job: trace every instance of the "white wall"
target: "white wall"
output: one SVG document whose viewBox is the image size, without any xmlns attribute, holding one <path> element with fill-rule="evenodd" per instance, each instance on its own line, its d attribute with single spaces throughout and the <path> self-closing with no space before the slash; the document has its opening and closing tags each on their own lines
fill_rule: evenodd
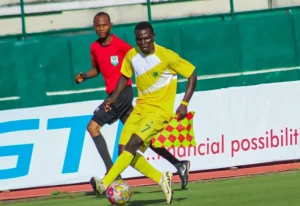
<svg viewBox="0 0 300 206">
<path fill-rule="evenodd" d="M 234 7 L 235 11 L 239 12 L 243 11 L 260 10 L 267 9 L 269 8 L 268 1 L 269 0 L 234 0 Z"/>
<path fill-rule="evenodd" d="M 0 0 L 0 6 L 4 6 L 8 5 L 19 4 L 20 2 L 20 0 Z M 41 0 L 24 0 L 24 3 L 41 2 Z"/>
<path fill-rule="evenodd" d="M 292 6 L 299 6 L 300 4 L 300 0 L 272 0 L 272 7 L 275 8 L 283 7 Z"/>
<path fill-rule="evenodd" d="M 129 23 L 147 20 L 147 6 L 140 4 L 131 5 L 90 9 L 71 11 L 67 11 L 55 14 L 42 16 L 32 16 L 26 18 L 26 24 L 27 32 L 31 33 L 34 32 L 40 32 L 50 30 L 57 30 L 71 28 L 79 28 L 92 26 L 92 21 L 93 17 L 97 12 L 102 11 L 108 12 L 112 16 L 112 21 L 116 24 Z M 185 2 L 166 4 L 152 5 L 152 19 L 161 19 L 180 18 L 184 17 L 214 14 L 219 13 L 226 13 L 230 11 L 230 7 L 229 0 L 198 0 L 200 1 L 189 2 Z M 235 11 L 243 11 L 267 9 L 271 6 L 269 0 L 234 0 L 234 5 Z M 22 32 L 20 18 L 10 18 L 8 19 L 0 19 L 0 35 L 17 34 Z M 279 7 L 300 5 L 300 0 L 272 0 L 272 6 L 275 8 Z M 16 3 L 20 0 L 0 0 L 0 6 L 9 3 Z M 35 2 L 41 0 L 25 0 L 25 2 Z M 83 0 L 87 2 L 89 0 Z"/>
<path fill-rule="evenodd" d="M 140 4 L 132 5 L 113 7 L 107 7 L 100 9 L 91 9 L 72 11 L 67 11 L 57 14 L 42 16 L 35 16 L 27 17 L 26 22 L 27 32 L 38 32 L 50 30 L 57 30 L 69 28 L 79 28 L 92 26 L 92 21 L 93 17 L 97 12 L 102 11 L 108 12 L 111 16 L 112 20 L 115 24 L 128 23 L 147 20 L 147 6 Z M 225 13 L 230 11 L 228 0 L 210 0 L 206 1 L 201 1 L 177 3 L 154 5 L 152 7 L 152 15 L 153 19 L 162 19 L 177 18 L 200 15 L 204 14 Z M 21 33 L 21 23 L 20 18 L 12 18 L 8 19 L 0 19 L 0 35 Z"/>
</svg>

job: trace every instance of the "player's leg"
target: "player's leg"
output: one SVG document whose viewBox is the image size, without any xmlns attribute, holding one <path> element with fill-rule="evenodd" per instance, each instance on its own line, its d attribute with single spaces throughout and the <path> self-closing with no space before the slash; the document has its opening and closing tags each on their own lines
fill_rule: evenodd
<svg viewBox="0 0 300 206">
<path fill-rule="evenodd" d="M 134 134 L 134 132 L 139 129 L 137 128 L 141 121 L 140 116 L 140 114 L 136 114 L 134 111 L 132 114 L 130 109 L 129 112 L 125 113 L 125 114 L 121 119 L 121 121 L 125 123 L 126 122 L 122 131 L 119 142 L 119 155 L 124 151 L 125 147 L 130 141 L 130 139 L 137 144 L 137 149 L 135 148 L 136 150 L 140 148 L 139 144 L 140 146 L 144 142 Z M 144 175 L 152 179 L 156 182 L 158 183 L 161 178 L 161 174 L 156 172 L 156 170 L 150 165 L 152 167 L 147 167 L 148 163 L 144 157 L 138 153 L 131 151 L 131 153 L 134 153 L 134 158 L 132 162 L 131 161 L 131 166 L 132 166 Z M 130 114 L 131 112 L 131 114 L 129 118 L 128 119 L 128 114 Z M 149 135 L 151 135 L 150 132 Z"/>
<path fill-rule="evenodd" d="M 125 139 L 124 137 L 126 136 L 122 135 L 123 131 L 127 131 L 123 129 L 125 128 L 123 128 L 120 138 L 118 148 L 118 156 L 120 156 L 125 149 L 125 147 L 130 138 L 131 134 L 133 133 L 131 132 L 125 132 L 129 135 L 128 136 L 127 135 Z"/>
<path fill-rule="evenodd" d="M 190 166 L 190 161 L 180 161 L 165 148 L 156 148 L 151 144 L 150 143 L 150 148 L 156 153 L 171 163 L 177 170 L 181 180 L 181 186 L 183 190 L 187 185 L 188 183 L 189 172 Z M 128 98 L 129 98 L 127 102 L 128 107 L 124 107 L 123 114 L 120 118 L 121 122 L 124 124 L 127 120 L 129 116 L 133 109 L 132 104 L 133 95 L 127 94 Z M 131 136 L 131 133 L 128 134 L 122 135 L 121 136 L 118 149 L 119 155 L 123 152 L 123 151 L 127 142 L 129 141 L 129 137 Z M 146 176 L 148 176 L 141 171 L 140 172 Z M 136 123 L 132 124 L 136 126 Z M 130 129 L 125 130 L 130 131 Z"/>
<path fill-rule="evenodd" d="M 123 104 L 121 105 L 119 109 L 120 113 L 120 117 L 119 119 L 123 124 L 125 128 L 125 123 L 129 118 L 133 110 L 133 106 L 132 104 L 134 96 L 133 91 L 131 87 L 127 87 L 125 90 L 125 96 L 123 100 Z M 118 149 L 118 156 L 124 151 L 125 147 L 125 146 L 128 142 L 132 133 L 133 125 L 135 125 L 138 123 L 139 119 L 139 118 L 132 117 L 129 121 L 130 121 L 127 125 L 126 123 L 127 129 L 124 130 L 124 127 L 120 136 L 120 137 Z M 125 134 L 124 132 L 125 130 Z"/>
<path fill-rule="evenodd" d="M 170 172 L 165 172 L 161 173 L 148 162 L 144 156 L 137 152 L 135 152 L 135 155 L 131 163 L 131 166 L 138 170 L 140 172 L 144 175 L 156 182 L 161 188 L 165 195 L 167 203 L 171 203 L 172 201 L 173 196 L 172 185 L 172 173 Z M 125 152 L 130 152 L 131 154 L 135 151 L 137 151 L 137 147 L 140 148 L 141 146 L 149 144 L 149 141 L 151 141 L 151 138 L 146 138 L 141 135 L 135 134 L 133 134 L 130 140 L 126 146 L 125 148 Z"/>
<path fill-rule="evenodd" d="M 183 190 L 186 186 L 188 182 L 190 163 L 189 161 L 180 161 L 166 149 L 164 148 L 154 148 L 151 143 L 150 148 L 156 153 L 164 158 L 172 164 L 177 170 L 182 182 L 182 188 Z M 127 93 L 125 98 L 124 99 L 124 103 L 120 109 L 121 115 L 120 119 L 122 122 L 124 124 L 128 118 L 133 109 L 132 103 L 134 95 L 132 89 L 127 89 L 126 93 Z M 130 134 L 129 133 L 127 137 L 125 137 L 125 142 L 122 143 L 122 138 L 120 139 L 121 143 L 119 145 L 119 156 L 125 148 L 125 144 L 129 141 L 129 137 L 132 135 Z M 143 174 L 147 176 L 147 175 L 143 173 Z"/>
<path fill-rule="evenodd" d="M 131 165 L 143 174 L 149 177 L 159 184 L 166 196 L 167 203 L 171 203 L 173 194 L 172 189 L 172 173 L 170 172 L 161 173 L 152 166 L 149 163 L 141 154 L 137 153 L 138 148 L 143 144 L 143 140 L 135 134 L 133 134 L 130 139 L 124 150 L 108 173 L 103 180 L 98 183 L 98 189 L 97 187 L 99 193 L 103 193 L 119 174 L 123 172 L 129 165 Z"/>
<path fill-rule="evenodd" d="M 166 197 L 167 203 L 171 203 L 173 198 L 172 183 L 172 173 L 170 172 L 159 173 L 154 167 L 152 167 L 145 158 L 137 153 L 132 163 L 132 165 L 136 168 L 142 173 L 148 177 L 152 178 L 156 182 L 158 183 L 164 193 Z M 165 127 L 169 120 L 152 113 L 148 114 L 145 112 L 140 123 L 140 127 L 138 127 L 135 133 L 136 137 L 142 140 L 139 147 L 142 152 L 144 152 L 147 146 L 151 145 L 151 141 L 154 136 Z M 130 142 L 127 144 L 125 149 L 130 146 Z M 155 174 L 154 172 L 155 169 Z"/>
<path fill-rule="evenodd" d="M 119 155 L 124 151 L 125 147 L 125 145 L 129 142 L 130 138 L 135 130 L 136 130 L 136 126 L 138 125 L 140 120 L 140 116 L 136 114 L 132 114 L 129 119 L 128 119 L 130 112 L 131 114 L 131 109 L 120 119 L 123 123 L 127 122 L 124 126 L 124 127 L 121 134 L 119 144 Z M 161 173 L 157 173 L 155 169 L 150 165 L 150 168 L 147 161 L 141 154 L 137 153 L 134 157 L 134 158 L 130 164 L 131 166 L 140 172 L 144 175 L 150 178 L 156 182 L 159 183 L 159 182 L 161 178 Z"/>
<path fill-rule="evenodd" d="M 126 115 L 128 116 L 132 110 L 133 93 L 132 88 L 133 87 L 129 86 L 124 89 L 124 90 L 119 96 L 117 100 L 110 111 L 106 112 L 104 108 L 104 103 L 98 106 L 96 110 L 94 111 L 94 115 L 92 119 L 88 125 L 87 129 L 93 138 L 94 141 L 98 151 L 102 158 L 105 164 L 107 172 L 109 171 L 109 170 L 112 166 L 112 160 L 108 150 L 107 145 L 105 140 L 100 132 L 100 128 L 106 124 L 111 124 L 118 120 L 119 118 L 124 116 Z"/>
<path fill-rule="evenodd" d="M 130 164 L 142 173 L 151 178 L 159 184 L 166 196 L 167 202 L 171 203 L 173 194 L 171 187 L 172 177 L 172 173 L 168 172 L 164 173 L 161 173 L 149 164 L 144 157 L 136 151 L 143 145 L 149 143 L 151 139 L 158 131 L 164 127 L 166 121 L 163 121 L 155 115 L 152 116 L 148 115 L 148 118 L 143 118 L 136 126 L 136 133 L 131 136 L 129 142 L 126 144 L 124 152 L 120 155 L 115 163 L 109 172 L 104 178 L 97 189 L 98 189 L 100 193 L 104 192 L 111 183 L 113 182 L 117 175 L 124 171 Z M 126 131 L 129 120 L 125 124 L 123 131 Z M 135 115 L 131 113 L 130 118 Z M 158 118 L 158 121 L 155 121 L 155 118 Z"/>
<path fill-rule="evenodd" d="M 110 170 L 113 164 L 110 153 L 109 152 L 106 141 L 101 133 L 101 128 L 106 124 L 110 124 L 117 120 L 118 119 L 117 112 L 114 110 L 107 112 L 104 109 L 104 107 L 103 103 L 97 107 L 92 118 L 88 124 L 87 129 L 87 130 L 90 134 L 93 140 L 98 152 L 102 159 L 105 165 L 106 169 L 106 173 Z M 90 179 L 90 183 L 94 191 L 96 191 L 96 181 L 97 177 L 93 177 Z M 122 177 L 117 177 L 120 178 Z"/>
<path fill-rule="evenodd" d="M 91 121 L 88 123 L 87 130 L 92 138 L 99 154 L 101 157 L 105 165 L 106 169 L 106 171 L 110 171 L 109 170 L 112 166 L 113 165 L 112 160 L 107 147 L 107 144 L 103 136 L 100 131 L 100 130 L 103 125 L 100 126 L 99 123 L 95 122 L 93 119 L 95 119 L 95 115 Z"/>
<path fill-rule="evenodd" d="M 125 150 L 122 153 L 120 150 L 120 154 L 115 163 L 111 169 L 106 176 L 106 180 L 103 188 L 102 182 L 97 182 L 97 191 L 100 195 L 108 187 L 118 174 L 121 174 L 124 169 L 130 164 L 133 158 L 133 155 Z M 140 120 L 140 115 L 133 112 L 125 123 L 121 133 L 121 135 L 119 143 L 121 151 L 125 147 L 122 145 L 126 145 L 129 141 L 135 124 L 136 126 Z"/>
<path fill-rule="evenodd" d="M 189 173 L 190 165 L 190 161 L 182 161 L 178 160 L 175 156 L 170 153 L 170 151 L 165 148 L 155 148 L 151 143 L 150 147 L 153 151 L 159 155 L 164 158 L 172 164 L 177 170 L 181 180 L 181 188 L 183 189 L 187 186 L 188 182 Z"/>
<path fill-rule="evenodd" d="M 128 114 L 130 114 L 132 110 L 128 110 L 130 111 L 124 115 L 121 119 L 121 121 L 125 123 L 126 122 L 122 131 L 119 142 L 119 155 L 124 151 L 125 147 L 130 140 L 131 136 L 133 136 L 133 138 L 137 138 L 133 134 L 139 124 L 140 120 L 140 115 L 133 112 L 128 119 Z M 156 182 L 158 183 L 161 178 L 161 173 L 157 173 L 155 169 L 150 165 L 150 168 L 147 161 L 143 156 L 138 153 L 136 153 L 133 160 L 130 165 L 140 172 L 144 175 L 152 179 Z M 139 139 L 135 140 L 133 141 L 137 142 L 141 140 Z"/>
<path fill-rule="evenodd" d="M 124 124 L 133 109 L 132 105 L 133 97 L 133 93 L 132 88 L 131 86 L 127 86 L 122 92 L 113 106 L 111 111 L 107 112 L 104 110 L 104 106 L 103 104 L 98 107 L 95 112 L 95 118 L 93 119 L 100 119 L 99 125 L 101 121 L 107 123 L 107 124 L 111 124 L 117 120 L 119 118 L 122 122 Z M 97 177 L 92 177 L 90 181 L 91 184 L 93 188 L 97 195 L 99 195 L 99 194 L 96 190 L 97 185 L 99 181 Z M 124 149 L 125 145 L 120 145 L 119 148 L 119 155 Z M 120 174 L 117 178 L 118 179 L 122 178 Z M 108 154 L 108 150 L 107 148 L 107 152 Z M 108 169 L 107 172 L 109 171 Z"/>
</svg>

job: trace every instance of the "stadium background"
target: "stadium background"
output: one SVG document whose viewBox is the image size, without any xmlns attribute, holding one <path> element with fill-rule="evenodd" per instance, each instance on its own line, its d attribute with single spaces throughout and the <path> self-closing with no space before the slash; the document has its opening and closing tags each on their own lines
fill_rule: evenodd
<svg viewBox="0 0 300 206">
<path fill-rule="evenodd" d="M 251 1 L 251 3 L 241 0 L 229 1 L 229 0 L 153 2 L 150 6 L 143 0 L 143 4 L 115 5 L 101 9 L 97 8 L 76 9 L 73 1 L 53 1 L 52 3 L 69 6 L 73 8 L 63 10 L 56 7 L 53 11 L 47 11 L 47 5 L 35 0 L 25 1 L 25 10 L 31 11 L 25 14 L 23 30 L 18 1 L 1 1 L 0 14 L 0 52 L 1 56 L 0 69 L 0 111 L 0 124 L 5 123 L 11 109 L 36 107 L 103 99 L 105 95 L 104 85 L 100 78 L 93 79 L 82 85 L 75 85 L 74 76 L 78 72 L 87 70 L 90 66 L 89 45 L 96 37 L 91 27 L 91 21 L 95 13 L 101 10 L 109 12 L 115 25 L 113 32 L 134 46 L 133 28 L 136 22 L 150 18 L 157 34 L 157 43 L 172 49 L 196 65 L 198 78 L 197 91 L 209 91 L 232 87 L 237 87 L 293 81 L 299 80 L 299 64 L 300 12 L 299 1 Z M 184 92 L 186 82 L 181 80 L 179 84 L 178 93 Z M 91 2 L 86 0 L 86 6 Z M 4 133 L 0 138 L 6 138 Z M 3 140 L 1 146 L 5 145 Z"/>
</svg>

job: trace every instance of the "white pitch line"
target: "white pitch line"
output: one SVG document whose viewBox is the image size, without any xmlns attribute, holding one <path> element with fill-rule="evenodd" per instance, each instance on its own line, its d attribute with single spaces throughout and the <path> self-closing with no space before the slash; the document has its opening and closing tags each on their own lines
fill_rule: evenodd
<svg viewBox="0 0 300 206">
<path fill-rule="evenodd" d="M 254 71 L 243 72 L 229 73 L 221 74 L 209 75 L 205 75 L 197 76 L 197 80 L 216 79 L 221 78 L 238 76 L 249 75 L 267 73 L 283 71 L 287 71 L 296 70 L 300 69 L 300 67 L 290 67 L 288 68 L 281 68 L 269 69 Z M 77 90 L 60 91 L 52 92 L 46 92 L 46 95 L 49 96 L 67 95 L 74 94 L 88 93 L 92 92 L 101 91 L 105 91 L 106 88 L 104 87 L 98 87 L 100 88 L 96 88 Z M 178 82 L 185 82 L 188 80 L 186 79 L 179 79 Z M 134 85 L 133 83 L 133 87 L 136 87 L 135 83 Z"/>
<path fill-rule="evenodd" d="M 6 97 L 0 98 L 0 101 L 4 101 L 17 100 L 21 98 L 18 96 L 13 96 L 11 97 Z"/>
<path fill-rule="evenodd" d="M 268 69 L 255 71 L 241 72 L 231 73 L 223 74 L 211 75 L 207 75 L 197 76 L 197 80 L 215 79 L 219 78 L 230 77 L 238 76 L 249 75 L 257 74 L 268 73 L 283 71 L 299 70 L 300 68 L 300 67 L 291 67 L 287 68 L 282 68 Z M 186 79 L 181 79 L 177 81 L 180 82 L 185 82 L 188 80 Z"/>
<path fill-rule="evenodd" d="M 70 90 L 66 91 L 50 92 L 46 92 L 46 95 L 49 96 L 67 95 L 74 94 L 87 93 L 99 91 L 104 91 L 107 89 L 104 87 L 101 87 L 97 88 L 86 89 L 78 90 Z M 131 86 L 136 87 L 136 85 L 134 84 Z"/>
</svg>

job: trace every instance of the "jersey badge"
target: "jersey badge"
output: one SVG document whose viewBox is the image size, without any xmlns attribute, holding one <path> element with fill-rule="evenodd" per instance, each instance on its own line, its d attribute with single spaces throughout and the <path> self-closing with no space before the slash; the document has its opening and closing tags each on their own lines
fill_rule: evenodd
<svg viewBox="0 0 300 206">
<path fill-rule="evenodd" d="M 112 56 L 110 57 L 111 63 L 112 65 L 117 66 L 119 62 L 118 57 L 119 56 Z"/>
</svg>

